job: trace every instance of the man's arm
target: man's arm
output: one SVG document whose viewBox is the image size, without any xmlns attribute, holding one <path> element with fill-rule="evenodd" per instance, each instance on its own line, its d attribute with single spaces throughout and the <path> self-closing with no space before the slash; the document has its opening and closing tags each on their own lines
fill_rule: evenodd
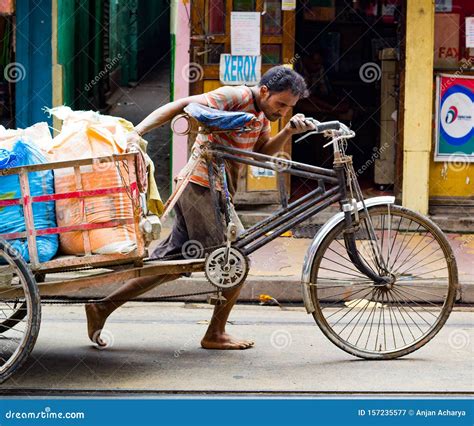
<svg viewBox="0 0 474 426">
<path fill-rule="evenodd" d="M 204 95 L 195 95 L 173 101 L 160 107 L 147 116 L 147 117 L 134 128 L 140 137 L 153 129 L 162 125 L 169 121 L 175 116 L 183 112 L 183 109 L 190 103 L 197 103 L 208 106 L 207 101 Z"/>
<path fill-rule="evenodd" d="M 303 133 L 315 129 L 315 125 L 309 122 L 305 122 L 305 116 L 302 114 L 295 114 L 280 132 L 273 137 L 264 137 L 258 140 L 254 150 L 261 153 L 269 155 L 274 155 L 280 152 L 284 151 L 284 147 L 294 134 Z M 295 127 L 291 127 L 291 122 L 295 123 Z"/>
</svg>

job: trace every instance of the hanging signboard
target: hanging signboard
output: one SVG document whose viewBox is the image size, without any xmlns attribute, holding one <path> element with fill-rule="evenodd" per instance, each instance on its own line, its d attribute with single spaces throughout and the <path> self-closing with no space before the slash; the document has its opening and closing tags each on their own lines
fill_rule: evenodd
<svg viewBox="0 0 474 426">
<path fill-rule="evenodd" d="M 284 11 L 294 11 L 296 8 L 296 0 L 283 0 L 281 9 Z"/>
<path fill-rule="evenodd" d="M 261 75 L 261 56 L 237 55 L 221 54 L 220 59 L 220 66 L 219 71 L 221 83 L 227 85 L 239 85 L 243 84 L 250 85 L 254 85 L 259 82 Z"/>
<path fill-rule="evenodd" d="M 260 28 L 261 12 L 231 12 L 231 55 L 241 55 L 260 56 Z"/>
<path fill-rule="evenodd" d="M 436 80 L 435 142 L 435 161 L 455 161 L 474 162 L 474 77 L 440 74 Z"/>
</svg>

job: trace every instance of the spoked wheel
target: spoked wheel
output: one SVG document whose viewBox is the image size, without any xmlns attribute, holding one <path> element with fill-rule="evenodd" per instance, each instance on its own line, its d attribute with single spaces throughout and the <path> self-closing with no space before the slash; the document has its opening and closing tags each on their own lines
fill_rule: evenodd
<svg viewBox="0 0 474 426">
<path fill-rule="evenodd" d="M 0 382 L 4 381 L 14 373 L 24 362 L 34 347 L 39 330 L 41 315 L 41 309 L 39 293 L 35 279 L 29 268 L 19 254 L 6 242 L 0 239 Z"/>
<path fill-rule="evenodd" d="M 22 320 L 27 316 L 28 312 L 26 301 L 18 299 L 15 299 L 12 304 L 12 306 L 7 309 L 0 305 L 0 334 L 1 334 L 9 330 L 15 326 Z M 44 281 L 45 277 L 44 275 L 35 275 L 35 279 L 37 283 Z M 0 273 L 0 281 L 1 279 L 1 272 Z"/>
<path fill-rule="evenodd" d="M 455 300 L 458 281 L 456 261 L 452 250 L 442 231 L 432 222 L 423 216 L 399 206 L 385 205 L 368 208 L 375 236 L 369 232 L 370 226 L 366 213 L 361 213 L 360 226 L 355 235 L 358 252 L 366 265 L 379 275 L 387 277 L 386 283 L 378 284 L 362 274 L 350 260 L 344 242 L 344 222 L 339 224 L 329 232 L 321 244 L 311 269 L 310 293 L 315 307 L 314 318 L 325 335 L 340 348 L 356 356 L 368 359 L 390 359 L 399 357 L 415 351 L 432 339 L 445 323 L 452 309 Z"/>
</svg>

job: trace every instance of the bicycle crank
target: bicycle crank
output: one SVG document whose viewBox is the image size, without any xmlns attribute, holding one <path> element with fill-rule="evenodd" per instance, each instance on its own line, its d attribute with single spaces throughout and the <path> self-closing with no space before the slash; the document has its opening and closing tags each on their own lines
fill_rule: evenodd
<svg viewBox="0 0 474 426">
<path fill-rule="evenodd" d="M 221 247 L 211 252 L 207 257 L 205 263 L 205 275 L 210 283 L 219 289 L 227 289 L 235 287 L 243 283 L 249 271 L 249 265 L 247 257 L 242 252 L 235 248 L 231 247 Z"/>
</svg>

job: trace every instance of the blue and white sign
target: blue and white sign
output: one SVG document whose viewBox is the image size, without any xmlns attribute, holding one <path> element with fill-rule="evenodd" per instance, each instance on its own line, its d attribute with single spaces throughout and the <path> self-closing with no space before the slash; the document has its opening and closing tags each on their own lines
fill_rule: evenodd
<svg viewBox="0 0 474 426">
<path fill-rule="evenodd" d="M 239 85 L 244 84 L 251 85 L 256 84 L 259 82 L 261 75 L 261 56 L 234 55 L 228 54 L 221 54 L 220 59 L 220 83 L 227 85 Z"/>
<path fill-rule="evenodd" d="M 474 77 L 470 76 L 463 76 L 442 74 L 437 76 L 436 120 L 435 145 L 435 161 L 456 161 L 461 160 L 467 162 L 474 162 Z"/>
</svg>

